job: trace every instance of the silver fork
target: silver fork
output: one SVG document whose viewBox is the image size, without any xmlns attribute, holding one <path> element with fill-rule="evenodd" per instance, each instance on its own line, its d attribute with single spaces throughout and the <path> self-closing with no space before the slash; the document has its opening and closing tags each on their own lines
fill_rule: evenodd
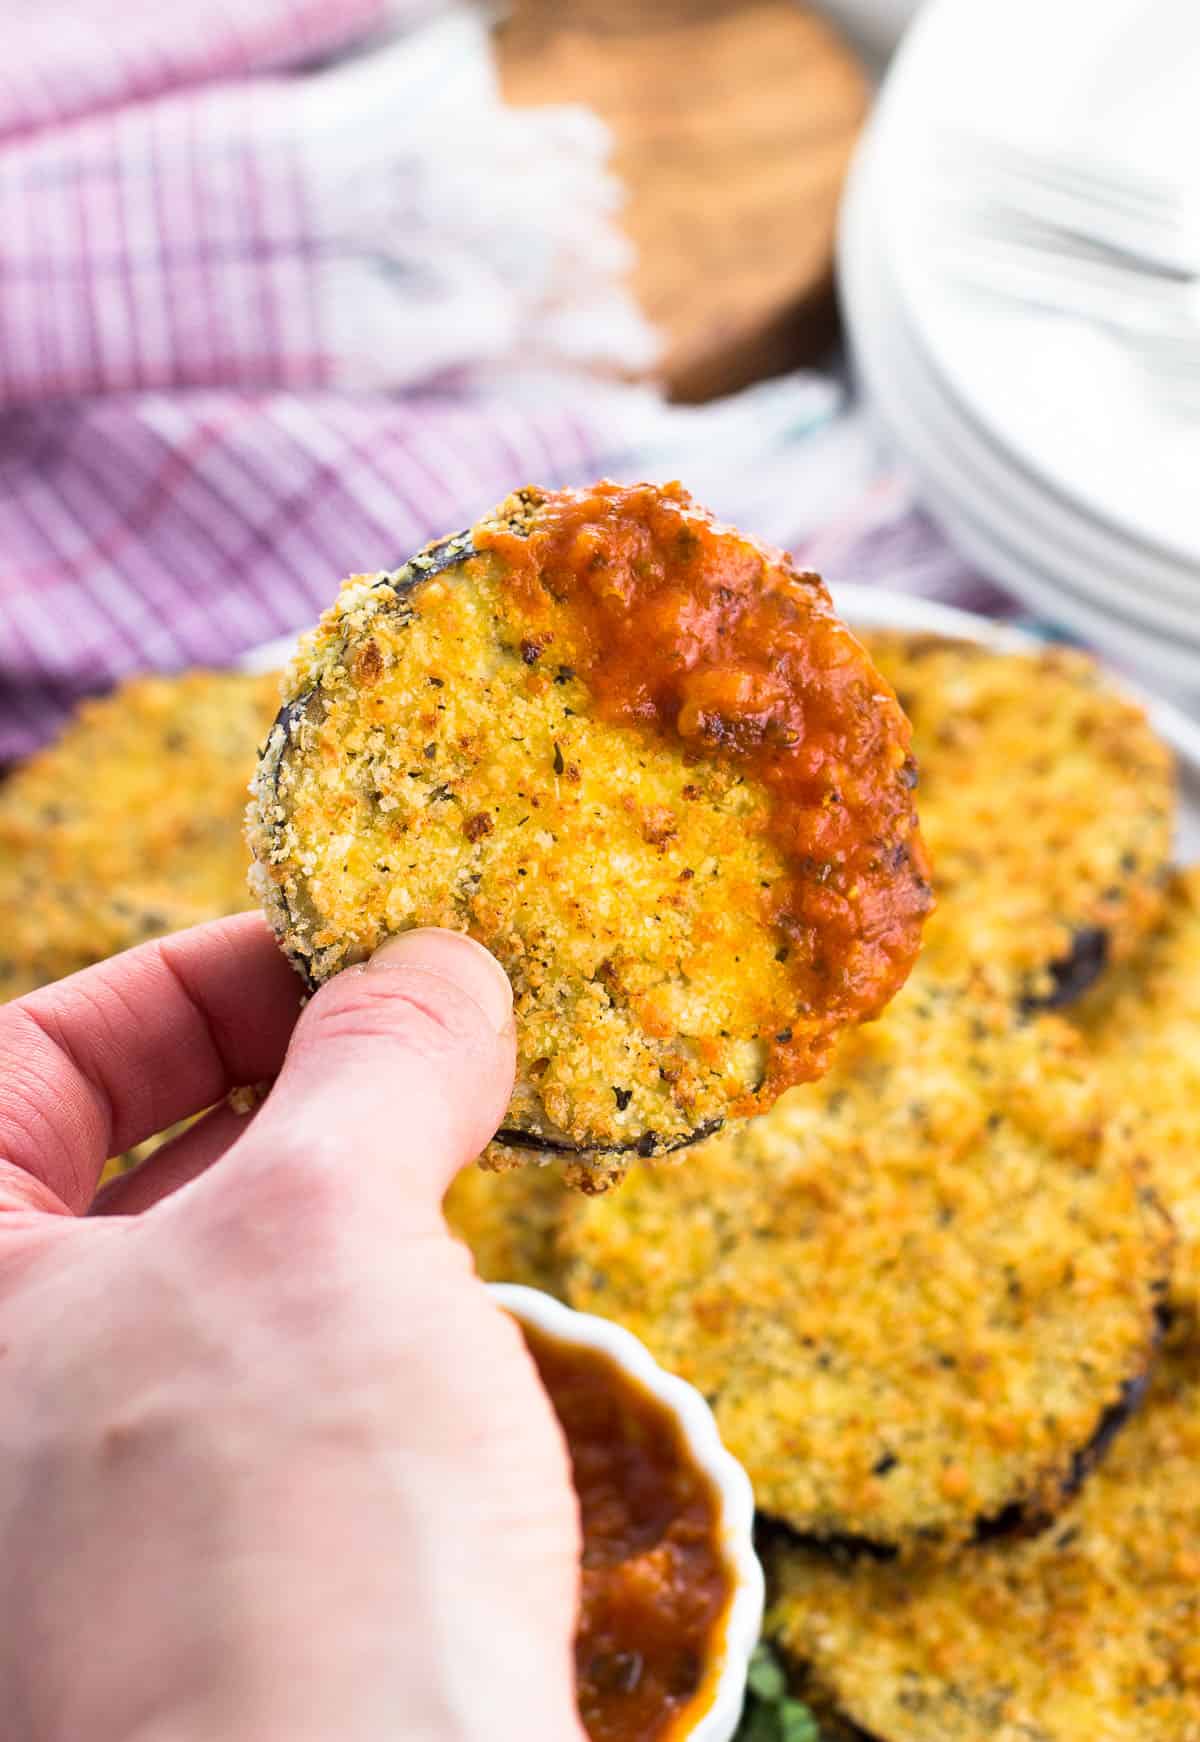
<svg viewBox="0 0 1200 1742">
<path fill-rule="evenodd" d="M 1159 396 L 1190 415 L 1200 409 L 1200 231 L 1188 191 L 1082 155 L 1053 156 L 1026 147 L 965 135 L 954 139 L 941 163 L 943 194 L 930 239 L 940 266 L 953 278 L 976 289 L 1093 321 L 1119 334 L 1152 379 Z"/>
<path fill-rule="evenodd" d="M 996 205 L 1108 249 L 1153 270 L 1182 277 L 1200 276 L 1200 196 L 1186 185 L 1156 177 L 1114 160 L 1069 149 L 1052 151 L 968 132 L 951 137 L 946 162 L 951 178 L 983 190 Z"/>
</svg>

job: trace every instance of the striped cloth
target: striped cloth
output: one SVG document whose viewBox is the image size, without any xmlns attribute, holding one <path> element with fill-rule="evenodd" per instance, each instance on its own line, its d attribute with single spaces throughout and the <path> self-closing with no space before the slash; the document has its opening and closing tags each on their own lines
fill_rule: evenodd
<svg viewBox="0 0 1200 1742">
<path fill-rule="evenodd" d="M 172 6 L 154 0 L 6 0 L 0 11 L 9 48 L 0 71 L 0 137 L 12 137 L 59 125 L 87 114 L 147 99 L 178 88 L 316 61 L 383 26 L 395 8 L 385 0 L 203 0 Z"/>
<path fill-rule="evenodd" d="M 867 435 L 833 380 L 796 376 L 706 408 L 680 408 L 613 376 L 645 368 L 654 342 L 621 286 L 629 260 L 611 220 L 616 201 L 600 124 L 579 110 L 510 111 L 499 101 L 481 14 L 363 0 L 191 0 L 186 7 L 67 0 L 37 9 L 0 78 L 0 762 L 21 757 L 58 730 L 76 699 L 139 670 L 226 663 L 252 646 L 310 623 L 347 570 L 394 565 L 431 537 L 466 523 L 520 482 L 678 476 L 722 514 L 789 547 L 833 579 L 880 580 L 972 604 L 996 604 L 915 510 L 903 482 L 880 472 Z"/>
</svg>

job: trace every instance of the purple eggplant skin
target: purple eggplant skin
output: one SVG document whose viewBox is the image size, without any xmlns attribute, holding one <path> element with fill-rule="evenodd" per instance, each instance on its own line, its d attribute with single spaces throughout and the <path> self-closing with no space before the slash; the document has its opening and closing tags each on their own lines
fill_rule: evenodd
<svg viewBox="0 0 1200 1742">
<path fill-rule="evenodd" d="M 1075 931 L 1070 952 L 1048 965 L 1052 986 L 1044 996 L 1025 998 L 1022 1008 L 1026 1014 L 1067 1008 L 1081 998 L 1103 974 L 1108 965 L 1110 956 L 1109 934 L 1103 928 L 1085 927 Z"/>
<path fill-rule="evenodd" d="M 532 1139 L 530 1133 L 503 1126 L 496 1134 L 494 1141 L 506 1147 L 527 1150 L 534 1146 L 537 1151 L 559 1156 L 629 1155 L 647 1159 L 661 1156 L 692 1145 L 714 1135 L 724 1122 L 714 1118 L 684 1136 L 664 1139 L 652 1132 L 645 1133 L 631 1143 L 594 1145 L 586 1148 L 576 1146 L 562 1140 L 539 1137 Z"/>
</svg>

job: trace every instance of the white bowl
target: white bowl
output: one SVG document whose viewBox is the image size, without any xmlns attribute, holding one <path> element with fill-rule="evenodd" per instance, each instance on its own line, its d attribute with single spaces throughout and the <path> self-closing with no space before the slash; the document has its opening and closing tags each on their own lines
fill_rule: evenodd
<svg viewBox="0 0 1200 1742">
<path fill-rule="evenodd" d="M 660 1367 L 637 1337 L 609 1320 L 573 1310 L 543 1292 L 514 1284 L 492 1284 L 489 1291 L 515 1318 L 561 1343 L 603 1351 L 617 1368 L 663 1404 L 676 1419 L 695 1465 L 709 1478 L 717 1498 L 721 1553 L 732 1581 L 732 1594 L 726 1611 L 717 1662 L 706 1680 L 709 1698 L 690 1726 L 685 1718 L 671 1733 L 671 1742 L 731 1742 L 743 1709 L 749 1661 L 761 1631 L 764 1600 L 764 1577 L 753 1547 L 754 1500 L 747 1474 L 723 1445 L 710 1407 L 694 1387 Z"/>
</svg>

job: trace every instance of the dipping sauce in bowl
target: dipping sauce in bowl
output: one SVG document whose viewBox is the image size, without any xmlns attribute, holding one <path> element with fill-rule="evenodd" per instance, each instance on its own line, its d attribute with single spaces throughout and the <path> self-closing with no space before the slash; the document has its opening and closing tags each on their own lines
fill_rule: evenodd
<svg viewBox="0 0 1200 1742">
<path fill-rule="evenodd" d="M 720 1445 L 710 1412 L 695 1390 L 657 1368 L 641 1344 L 613 1324 L 571 1311 L 532 1289 L 495 1288 L 518 1320 L 567 1440 L 583 1532 L 581 1595 L 575 1647 L 578 1708 L 590 1742 L 726 1742 L 738 1722 L 748 1660 L 761 1618 L 762 1578 L 751 1545 L 753 1505 L 745 1475 Z"/>
</svg>

